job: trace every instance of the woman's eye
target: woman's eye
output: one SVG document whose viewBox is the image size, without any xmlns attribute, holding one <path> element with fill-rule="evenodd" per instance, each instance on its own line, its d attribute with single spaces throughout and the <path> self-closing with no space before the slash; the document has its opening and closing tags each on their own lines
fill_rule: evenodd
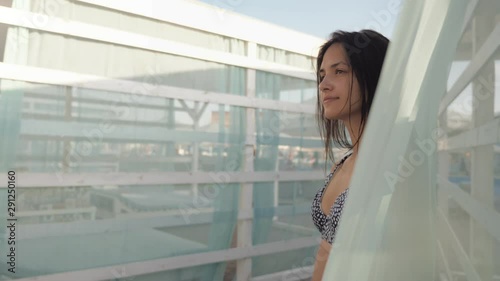
<svg viewBox="0 0 500 281">
<path fill-rule="evenodd" d="M 335 72 L 336 74 L 340 74 L 345 72 L 344 71 L 339 69 L 338 68 Z"/>
</svg>

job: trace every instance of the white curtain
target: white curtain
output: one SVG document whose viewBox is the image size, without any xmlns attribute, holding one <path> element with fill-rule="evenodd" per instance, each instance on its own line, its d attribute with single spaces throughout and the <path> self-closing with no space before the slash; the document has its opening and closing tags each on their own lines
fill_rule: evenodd
<svg viewBox="0 0 500 281">
<path fill-rule="evenodd" d="M 422 1 L 405 1 L 385 63 L 351 183 L 349 201 L 345 209 L 336 241 L 332 248 L 323 280 L 362 281 L 437 280 L 436 189 L 436 130 L 438 108 L 446 87 L 447 76 L 461 33 L 468 1 L 462 0 Z"/>
</svg>

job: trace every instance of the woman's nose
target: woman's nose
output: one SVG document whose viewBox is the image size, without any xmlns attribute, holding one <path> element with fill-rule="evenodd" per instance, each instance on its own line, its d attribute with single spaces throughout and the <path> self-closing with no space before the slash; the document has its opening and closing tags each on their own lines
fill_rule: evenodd
<svg viewBox="0 0 500 281">
<path fill-rule="evenodd" d="M 326 77 L 325 76 L 321 82 L 320 81 L 319 87 L 321 92 L 327 91 L 332 89 L 333 85 L 330 80 Z"/>
</svg>

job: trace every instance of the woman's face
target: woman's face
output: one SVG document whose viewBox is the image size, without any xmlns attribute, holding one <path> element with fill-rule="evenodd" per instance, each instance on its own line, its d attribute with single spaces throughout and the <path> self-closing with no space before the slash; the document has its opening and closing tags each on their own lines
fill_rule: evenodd
<svg viewBox="0 0 500 281">
<path fill-rule="evenodd" d="M 342 45 L 337 42 L 328 48 L 324 55 L 319 74 L 320 78 L 319 91 L 320 89 L 320 102 L 324 109 L 324 118 L 332 120 L 342 120 L 346 122 L 354 117 L 361 116 L 361 99 L 359 86 L 356 76 L 352 80 L 353 73 L 348 61 L 346 53 Z M 351 79 L 353 83 L 351 93 Z"/>
</svg>

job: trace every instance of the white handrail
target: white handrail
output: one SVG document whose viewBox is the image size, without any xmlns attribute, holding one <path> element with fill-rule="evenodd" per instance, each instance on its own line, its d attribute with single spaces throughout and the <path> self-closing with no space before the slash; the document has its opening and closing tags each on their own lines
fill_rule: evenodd
<svg viewBox="0 0 500 281">
<path fill-rule="evenodd" d="M 485 207 L 475 199 L 469 195 L 456 185 L 448 181 L 439 178 L 439 189 L 442 190 L 461 206 L 470 216 L 489 232 L 491 236 L 500 242 L 500 213 L 499 213 L 492 209 Z"/>
<path fill-rule="evenodd" d="M 76 281 L 102 281 L 117 278 L 116 273 L 120 272 L 120 278 L 130 277 L 140 275 L 203 265 L 265 255 L 317 246 L 320 240 L 320 237 L 304 237 L 276 242 L 261 244 L 250 247 L 238 248 L 185 255 L 174 257 L 137 262 L 97 268 L 46 275 L 26 278 L 16 279 L 18 281 L 65 281 L 69 280 Z"/>
<path fill-rule="evenodd" d="M 440 105 L 439 110 L 439 115 L 442 115 L 450 104 L 455 100 L 477 74 L 483 66 L 493 55 L 496 51 L 500 45 L 500 24 L 497 24 L 477 53 L 475 54 L 470 63 L 451 88 L 448 92 L 443 98 Z"/>
</svg>

